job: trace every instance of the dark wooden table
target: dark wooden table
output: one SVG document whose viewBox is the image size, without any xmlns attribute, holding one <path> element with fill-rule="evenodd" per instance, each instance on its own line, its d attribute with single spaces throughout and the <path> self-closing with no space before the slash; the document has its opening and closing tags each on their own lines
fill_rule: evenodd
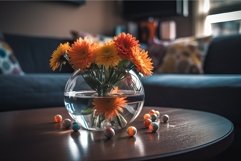
<svg viewBox="0 0 241 161">
<path fill-rule="evenodd" d="M 0 161 L 6 161 L 69 161 L 106 160 L 148 160 L 152 159 L 163 160 L 203 160 L 213 157 L 227 148 L 232 141 L 233 137 L 233 124 L 228 120 L 221 116 L 210 113 L 198 111 L 170 108 L 156 108 L 163 114 L 168 114 L 170 117 L 170 122 L 166 124 L 160 122 L 160 128 L 156 133 L 152 133 L 143 127 L 143 114 L 151 109 L 145 106 L 138 118 L 132 123 L 138 130 L 138 134 L 133 138 L 129 138 L 126 133 L 126 128 L 116 132 L 116 136 L 109 140 L 106 139 L 102 132 L 93 132 L 82 130 L 78 133 L 67 130 L 62 130 L 59 124 L 53 123 L 53 116 L 58 113 L 62 114 L 64 118 L 69 117 L 65 108 L 53 108 L 8 112 L 4 112 L 0 113 Z"/>
</svg>

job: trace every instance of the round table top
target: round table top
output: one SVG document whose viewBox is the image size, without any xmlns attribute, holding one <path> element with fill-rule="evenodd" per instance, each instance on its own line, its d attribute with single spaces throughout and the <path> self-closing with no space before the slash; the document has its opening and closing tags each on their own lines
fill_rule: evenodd
<svg viewBox="0 0 241 161">
<path fill-rule="evenodd" d="M 227 148 L 232 141 L 233 137 L 233 125 L 230 121 L 223 117 L 218 115 L 206 112 L 173 108 L 164 108 L 144 107 L 138 118 L 131 124 L 137 128 L 138 132 L 136 136 L 131 138 L 126 134 L 126 128 L 116 131 L 116 135 L 110 139 L 106 139 L 103 132 L 94 132 L 81 129 L 78 133 L 71 130 L 62 130 L 60 124 L 53 122 L 53 115 L 60 114 L 65 118 L 70 118 L 65 108 L 50 108 L 30 110 L 6 112 L 0 113 L 0 152 L 1 150 L 0 160 L 12 160 L 51 161 L 56 160 L 61 161 L 116 160 L 149 160 L 153 159 L 164 160 L 174 160 L 178 159 L 189 160 L 201 160 L 213 157 Z M 159 120 L 160 127 L 156 133 L 151 133 L 148 129 L 144 128 L 143 121 L 143 115 L 151 109 L 159 110 L 161 114 L 167 114 L 171 117 L 168 123 L 164 123 Z"/>
</svg>

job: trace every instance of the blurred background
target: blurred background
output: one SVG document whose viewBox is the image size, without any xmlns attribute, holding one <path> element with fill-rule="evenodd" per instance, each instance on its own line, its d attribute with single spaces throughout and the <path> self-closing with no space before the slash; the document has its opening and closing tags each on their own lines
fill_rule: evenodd
<svg viewBox="0 0 241 161">
<path fill-rule="evenodd" d="M 70 31 L 87 32 L 94 34 L 101 34 L 111 36 L 122 31 L 127 31 L 132 33 L 140 37 L 148 33 L 150 37 L 155 36 L 160 39 L 172 39 L 189 36 L 195 36 L 214 35 L 240 33 L 241 6 L 241 2 L 237 0 L 177 0 L 165 1 L 161 0 L 157 1 L 136 1 L 118 0 L 114 1 L 92 0 L 68 0 L 64 1 L 0 1 L 0 31 L 4 32 L 30 35 L 62 36 L 70 36 Z"/>
</svg>

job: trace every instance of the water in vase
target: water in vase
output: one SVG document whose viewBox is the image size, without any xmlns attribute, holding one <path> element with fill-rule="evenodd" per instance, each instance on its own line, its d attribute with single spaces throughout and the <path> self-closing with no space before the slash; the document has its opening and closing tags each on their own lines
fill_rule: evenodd
<svg viewBox="0 0 241 161">
<path fill-rule="evenodd" d="M 142 93 L 125 90 L 122 90 L 120 95 L 116 95 L 104 97 L 98 97 L 95 91 L 88 91 L 74 92 L 76 91 L 67 92 L 64 94 L 64 98 L 65 106 L 67 109 L 71 117 L 79 123 L 84 128 L 90 130 L 103 130 L 105 126 L 109 125 L 116 129 L 124 128 L 121 126 L 126 126 L 126 124 L 133 121 L 139 114 L 143 106 L 144 102 L 144 94 Z M 114 119 L 110 121 L 105 120 L 101 120 L 101 117 L 96 117 L 94 114 L 95 112 L 93 108 L 93 99 L 97 98 L 106 99 L 107 99 L 111 97 L 116 97 L 118 96 L 125 96 L 127 101 L 127 105 L 123 108 L 123 112 L 119 113 L 121 114 L 121 119 Z M 120 120 L 122 120 L 121 124 Z"/>
</svg>

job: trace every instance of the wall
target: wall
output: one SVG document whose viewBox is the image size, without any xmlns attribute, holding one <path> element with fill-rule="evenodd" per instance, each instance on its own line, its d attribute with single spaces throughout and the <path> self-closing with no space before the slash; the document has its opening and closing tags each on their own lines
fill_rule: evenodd
<svg viewBox="0 0 241 161">
<path fill-rule="evenodd" d="M 122 22 L 120 15 L 117 8 L 118 2 L 112 1 L 100 1 L 102 2 L 87 0 L 84 5 L 76 5 L 71 3 L 65 2 L 0 2 L 0 32 L 15 33 L 29 35 L 45 36 L 66 37 L 70 37 L 70 30 L 74 30 L 82 32 L 88 32 L 96 34 L 112 34 L 114 31 L 114 27 Z"/>
<path fill-rule="evenodd" d="M 205 4 L 208 3 L 210 3 L 206 0 L 204 1 L 194 1 L 193 9 L 194 13 L 193 11 L 194 16 L 193 21 L 194 19 L 194 34 L 196 37 L 200 37 L 207 36 L 206 34 L 205 36 L 205 19 L 208 13 L 209 5 Z"/>
<path fill-rule="evenodd" d="M 194 32 L 193 25 L 193 19 L 191 13 L 188 14 L 191 14 L 187 17 L 180 17 L 168 18 L 160 19 L 160 22 L 171 21 L 175 21 L 176 25 L 176 38 L 180 38 L 185 37 L 193 36 Z"/>
<path fill-rule="evenodd" d="M 189 11 L 187 12 L 189 12 L 188 16 L 175 16 L 159 17 L 155 17 L 153 18 L 161 23 L 170 21 L 174 21 L 176 25 L 176 38 L 179 38 L 193 36 L 194 34 L 194 24 L 193 17 L 194 19 L 193 10 L 194 1 L 189 1 L 189 8 L 188 6 Z M 157 35 L 159 35 L 161 29 L 159 26 L 157 29 Z M 168 32 L 169 30 L 165 31 Z M 138 20 L 135 21 L 138 22 Z M 145 19 L 144 21 L 146 21 Z"/>
</svg>

